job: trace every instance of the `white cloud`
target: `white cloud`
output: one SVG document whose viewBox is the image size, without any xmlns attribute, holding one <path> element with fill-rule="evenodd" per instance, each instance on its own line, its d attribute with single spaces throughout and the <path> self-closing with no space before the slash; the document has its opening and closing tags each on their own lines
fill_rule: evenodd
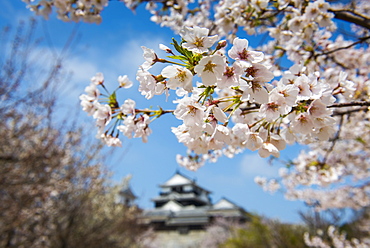
<svg viewBox="0 0 370 248">
<path fill-rule="evenodd" d="M 11 25 L 11 26 L 16 27 L 20 20 L 26 21 L 28 20 L 30 16 L 34 16 L 34 13 L 30 11 L 30 10 L 26 8 L 27 5 L 23 2 L 15 3 L 13 3 L 17 1 L 2 1 L 1 5 L 2 11 L 0 11 L 0 18 L 4 21 Z"/>
<path fill-rule="evenodd" d="M 90 78 L 96 74 L 99 70 L 99 66 L 93 61 L 88 59 L 89 58 L 74 56 L 68 56 L 63 63 L 63 68 L 65 72 L 71 74 L 70 79 L 65 86 L 62 97 L 64 98 L 64 102 L 72 103 L 73 105 L 79 101 L 78 99 L 79 95 L 83 94 L 85 87 L 90 84 Z"/>
<path fill-rule="evenodd" d="M 132 40 L 128 40 L 119 47 L 115 51 L 113 56 L 106 60 L 107 64 L 110 68 L 111 73 L 115 73 L 117 76 L 125 74 L 134 79 L 139 66 L 144 62 L 143 53 L 141 46 L 144 46 L 152 49 L 160 56 L 162 56 L 162 51 L 158 48 L 160 43 L 165 43 L 162 38 L 163 37 L 152 37 L 149 39 L 146 37 L 139 37 Z"/>
<path fill-rule="evenodd" d="M 90 78 L 96 74 L 99 70 L 98 65 L 90 60 L 86 58 L 80 57 L 71 57 L 66 60 L 65 65 L 65 69 L 68 71 L 72 72 L 72 79 L 73 83 L 81 85 L 81 84 L 87 86 L 90 82 Z"/>
<path fill-rule="evenodd" d="M 148 39 L 143 39 L 127 40 L 118 46 L 113 46 L 110 48 L 97 47 L 93 49 L 91 48 L 85 53 L 76 53 L 79 55 L 72 55 L 66 56 L 64 67 L 67 71 L 72 73 L 71 83 L 69 89 L 70 96 L 76 98 L 83 93 L 83 89 L 90 83 L 90 78 L 98 72 L 102 72 L 104 74 L 105 80 L 108 85 L 108 89 L 112 88 L 113 91 L 119 75 L 128 75 L 131 80 L 135 82 L 135 76 L 139 65 L 140 65 L 144 62 L 142 49 L 141 48 L 142 45 L 150 47 L 158 47 L 158 44 L 161 43 L 160 37 L 154 38 L 149 41 Z"/>
<path fill-rule="evenodd" d="M 131 80 L 135 82 L 136 73 L 140 65 L 144 62 L 143 53 L 141 46 L 146 46 L 155 50 L 161 56 L 162 51 L 158 49 L 158 45 L 163 42 L 162 37 L 157 37 L 151 37 L 151 39 L 138 37 L 130 40 L 126 40 L 118 45 L 113 45 L 110 47 L 91 47 L 86 50 L 83 46 L 78 49 L 84 52 L 82 52 L 69 56 L 67 60 L 66 67 L 68 70 L 73 72 L 72 80 L 74 83 L 81 84 L 85 83 L 86 86 L 90 83 L 90 78 L 98 72 L 103 72 L 108 88 L 113 87 L 112 90 L 116 85 L 118 76 L 123 75 L 128 75 Z M 154 67 L 151 72 L 155 74 L 160 72 L 160 70 L 156 71 Z"/>
<path fill-rule="evenodd" d="M 258 154 L 259 153 L 255 153 L 251 154 L 245 154 L 241 160 L 240 165 L 240 170 L 243 175 L 250 178 L 251 177 L 259 176 L 274 177 L 278 176 L 278 167 L 276 166 L 271 166 L 266 159 L 261 158 Z"/>
</svg>

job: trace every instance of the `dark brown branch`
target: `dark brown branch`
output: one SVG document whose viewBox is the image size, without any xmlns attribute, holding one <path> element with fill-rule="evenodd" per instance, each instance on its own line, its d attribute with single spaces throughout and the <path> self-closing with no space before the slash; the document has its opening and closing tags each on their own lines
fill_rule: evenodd
<svg viewBox="0 0 370 248">
<path fill-rule="evenodd" d="M 0 161 L 5 162 L 10 162 L 8 161 L 13 162 L 18 162 L 19 160 L 19 159 L 11 155 L 0 155 Z"/>
<path fill-rule="evenodd" d="M 336 52 L 340 50 L 344 50 L 352 47 L 358 44 L 360 44 L 364 42 L 369 39 L 370 39 L 370 36 L 366 36 L 366 37 L 359 38 L 358 41 L 352 43 L 352 44 L 342 47 L 337 48 L 329 51 L 325 52 L 315 55 L 315 57 L 322 56 L 322 55 L 326 55 Z"/>
<path fill-rule="evenodd" d="M 367 111 L 370 109 L 367 107 L 362 107 L 360 108 L 353 109 L 346 111 L 335 111 L 333 114 L 333 116 L 341 116 L 346 115 L 357 112 L 363 111 Z"/>
<path fill-rule="evenodd" d="M 355 102 L 341 103 L 335 103 L 331 105 L 327 106 L 327 108 L 334 108 L 351 107 L 358 106 L 362 108 L 359 108 L 353 109 L 346 111 L 340 112 L 336 111 L 332 114 L 336 116 L 337 116 L 349 114 L 355 112 L 366 110 L 370 107 L 370 102 L 366 101 L 353 101 Z M 257 110 L 261 107 L 260 106 L 259 104 L 256 104 L 256 106 L 254 106 L 242 108 L 241 109 L 243 113 L 248 111 Z"/>
<path fill-rule="evenodd" d="M 323 160 L 323 164 L 325 164 L 329 156 L 329 155 L 333 150 L 336 143 L 339 138 L 342 128 L 343 124 L 343 119 L 344 121 L 343 115 L 340 116 L 339 126 L 338 130 L 335 136 L 332 140 L 331 147 L 327 151 Z"/>
<path fill-rule="evenodd" d="M 334 14 L 334 18 L 352 23 L 367 29 L 370 30 L 370 18 L 357 13 L 351 10 L 338 10 L 330 9 L 328 10 Z"/>
<path fill-rule="evenodd" d="M 176 110 L 161 110 L 163 109 L 159 110 L 143 109 L 135 109 L 135 113 L 144 113 L 149 114 L 153 113 L 160 112 L 161 116 L 163 114 L 172 113 Z"/>
<path fill-rule="evenodd" d="M 242 111 L 245 112 L 243 111 L 257 110 L 261 107 L 260 106 L 258 103 L 258 105 L 249 107 L 241 108 Z"/>
<path fill-rule="evenodd" d="M 356 102 L 340 103 L 335 103 L 331 105 L 327 106 L 327 108 L 337 108 L 344 107 L 361 106 L 370 106 L 370 102 L 366 101 L 356 101 L 358 102 L 354 101 Z"/>
</svg>

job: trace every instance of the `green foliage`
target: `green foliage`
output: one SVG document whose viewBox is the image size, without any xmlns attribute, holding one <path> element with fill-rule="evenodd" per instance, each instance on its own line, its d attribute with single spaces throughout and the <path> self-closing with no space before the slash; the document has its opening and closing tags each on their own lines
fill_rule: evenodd
<svg viewBox="0 0 370 248">
<path fill-rule="evenodd" d="M 184 48 L 173 38 L 172 41 L 174 42 L 170 44 L 173 45 L 177 52 L 178 52 L 183 55 L 182 56 L 178 55 L 168 56 L 170 58 L 174 59 L 178 59 L 185 63 L 187 69 L 192 70 L 193 67 L 199 62 L 202 57 L 202 55 L 196 54 L 194 54 L 190 51 Z"/>
<path fill-rule="evenodd" d="M 369 238 L 370 234 L 368 230 L 368 226 L 370 225 L 370 208 L 368 207 L 355 211 L 353 216 L 351 220 L 341 225 L 339 229 L 341 233 L 345 233 L 349 239 L 355 238 L 360 240 L 365 238 Z"/>
<path fill-rule="evenodd" d="M 276 220 L 269 220 L 264 218 L 257 215 L 250 215 L 250 221 L 245 228 L 237 228 L 233 230 L 232 235 L 225 243 L 219 247 L 226 248 L 269 248 L 273 247 L 280 248 L 297 248 L 306 247 L 303 240 L 303 234 L 308 230 L 303 226 L 299 225 L 287 224 L 282 223 Z"/>
</svg>

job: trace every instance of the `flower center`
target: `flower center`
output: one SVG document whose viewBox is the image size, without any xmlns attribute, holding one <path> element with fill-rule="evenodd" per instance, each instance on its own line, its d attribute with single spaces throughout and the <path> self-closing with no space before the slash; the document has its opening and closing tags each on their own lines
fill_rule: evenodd
<svg viewBox="0 0 370 248">
<path fill-rule="evenodd" d="M 267 104 L 269 110 L 275 111 L 274 112 L 278 110 L 279 105 L 273 102 Z"/>
<path fill-rule="evenodd" d="M 223 75 L 229 78 L 233 76 L 235 73 L 234 72 L 234 68 L 232 67 L 226 67 L 226 70 Z"/>
<path fill-rule="evenodd" d="M 212 61 L 208 61 L 208 62 L 204 67 L 203 71 L 206 72 L 206 71 L 213 72 L 214 72 L 213 69 L 213 68 L 217 66 L 216 64 L 212 63 Z"/>
<path fill-rule="evenodd" d="M 191 105 L 188 105 L 188 110 L 189 108 L 188 114 L 192 115 L 193 116 L 196 114 L 197 108 Z"/>
<path fill-rule="evenodd" d="M 177 68 L 178 72 L 175 78 L 179 80 L 180 82 L 184 82 L 187 77 L 186 72 L 182 70 L 178 69 Z"/>
<path fill-rule="evenodd" d="M 247 60 L 249 55 L 247 49 L 245 48 L 240 52 L 239 51 L 238 55 L 241 60 Z"/>
<path fill-rule="evenodd" d="M 252 90 L 253 92 L 260 91 L 262 89 L 262 85 L 257 82 L 252 82 Z"/>
<path fill-rule="evenodd" d="M 252 66 L 252 67 L 247 68 L 245 71 L 248 75 L 249 76 L 255 77 L 258 70 L 258 69 Z"/>
<path fill-rule="evenodd" d="M 195 40 L 194 45 L 197 47 L 203 47 L 203 38 L 196 37 Z"/>
</svg>

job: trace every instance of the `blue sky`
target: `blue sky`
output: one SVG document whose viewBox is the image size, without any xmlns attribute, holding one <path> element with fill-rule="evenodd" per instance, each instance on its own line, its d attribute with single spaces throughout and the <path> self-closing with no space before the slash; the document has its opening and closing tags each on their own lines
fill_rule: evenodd
<svg viewBox="0 0 370 248">
<path fill-rule="evenodd" d="M 177 170 L 191 178 L 196 179 L 199 185 L 211 191 L 211 197 L 214 203 L 224 196 L 249 211 L 288 222 L 300 222 L 298 210 L 306 210 L 302 202 L 294 202 L 285 200 L 283 195 L 279 193 L 272 195 L 265 192 L 253 182 L 254 177 L 258 175 L 272 177 L 277 176 L 278 165 L 270 166 L 267 159 L 260 159 L 257 153 L 247 152 L 237 155 L 234 159 L 222 158 L 216 163 L 207 164 L 196 172 L 192 172 L 178 166 L 175 158 L 177 154 L 185 154 L 186 149 L 183 145 L 178 143 L 176 137 L 171 133 L 170 128 L 179 124 L 171 115 L 165 115 L 154 122 L 151 126 L 153 133 L 146 144 L 142 143 L 140 139 L 124 140 L 122 148 L 115 148 L 115 155 L 110 158 L 108 166 L 114 171 L 113 179 L 118 181 L 128 174 L 132 174 L 131 186 L 134 192 L 138 197 L 137 204 L 143 208 L 150 208 L 154 206 L 150 200 L 159 194 L 159 185 L 169 179 Z M 39 46 L 47 51 L 53 51 L 60 52 L 73 30 L 77 29 L 77 40 L 65 56 L 64 66 L 73 73 L 67 92 L 61 93 L 62 105 L 78 107 L 78 97 L 89 83 L 91 78 L 97 71 L 105 74 L 106 82 L 110 82 L 109 88 L 113 90 L 116 86 L 118 76 L 126 74 L 135 82 L 133 88 L 119 93 L 119 99 L 131 98 L 137 102 L 139 107 L 145 107 L 161 105 L 173 109 L 172 101 L 166 102 L 164 96 L 160 96 L 148 101 L 137 92 L 138 84 L 134 79 L 138 66 L 143 62 L 141 46 L 146 46 L 159 52 L 158 45 L 162 43 L 169 46 L 172 37 L 177 37 L 172 31 L 166 28 L 162 28 L 149 20 L 150 15 L 142 7 L 134 14 L 118 1 L 113 1 L 103 12 L 103 21 L 100 25 L 80 23 L 64 23 L 53 17 L 48 21 L 38 18 L 39 22 L 37 31 L 39 35 L 49 37 Z M 19 20 L 26 20 L 34 14 L 25 8 L 25 4 L 19 0 L 12 0 L 2 2 L 3 9 L 0 14 L 0 26 L 10 25 L 15 27 Z M 281 155 L 281 159 L 286 160 L 294 158 L 299 152 L 297 147 L 288 147 Z M 258 38 L 245 36 L 254 47 L 258 44 Z M 83 118 L 83 120 L 93 122 L 92 118 Z M 81 109 L 80 114 L 85 116 Z M 95 133 L 90 134 L 94 137 Z"/>
</svg>

